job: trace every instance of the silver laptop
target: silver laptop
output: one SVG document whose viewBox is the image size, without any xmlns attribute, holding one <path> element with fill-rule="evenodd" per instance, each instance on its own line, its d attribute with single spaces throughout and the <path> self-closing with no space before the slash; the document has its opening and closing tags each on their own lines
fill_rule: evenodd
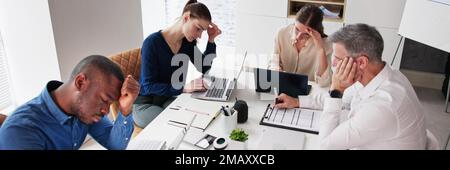
<svg viewBox="0 0 450 170">
<path fill-rule="evenodd" d="M 207 91 L 203 92 L 196 92 L 191 95 L 192 98 L 202 99 L 205 100 L 224 101 L 228 101 L 234 89 L 236 88 L 237 82 L 242 71 L 243 71 L 244 65 L 245 60 L 247 56 L 247 52 L 245 52 L 243 61 L 242 62 L 238 73 L 233 79 L 223 78 L 217 78 L 219 77 L 205 75 L 204 78 L 206 81 L 210 81 L 211 83 L 208 88 Z"/>
</svg>

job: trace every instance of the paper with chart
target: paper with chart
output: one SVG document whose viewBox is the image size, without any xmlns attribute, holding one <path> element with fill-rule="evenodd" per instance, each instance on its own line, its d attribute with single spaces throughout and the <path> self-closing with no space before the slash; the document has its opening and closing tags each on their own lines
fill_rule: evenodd
<svg viewBox="0 0 450 170">
<path fill-rule="evenodd" d="M 261 125 L 265 125 L 288 129 L 301 131 L 311 133 L 318 134 L 319 130 L 319 123 L 320 119 L 321 111 L 316 110 L 302 109 L 296 108 L 298 109 L 282 109 L 274 108 L 269 105 L 266 110 L 260 123 Z"/>
</svg>

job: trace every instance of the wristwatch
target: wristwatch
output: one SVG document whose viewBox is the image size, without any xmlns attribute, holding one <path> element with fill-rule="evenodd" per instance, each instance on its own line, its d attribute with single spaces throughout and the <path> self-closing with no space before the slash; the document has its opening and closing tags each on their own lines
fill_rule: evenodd
<svg viewBox="0 0 450 170">
<path fill-rule="evenodd" d="M 330 92 L 329 90 L 330 97 L 333 98 L 342 98 L 342 93 L 338 90 L 331 90 Z"/>
</svg>

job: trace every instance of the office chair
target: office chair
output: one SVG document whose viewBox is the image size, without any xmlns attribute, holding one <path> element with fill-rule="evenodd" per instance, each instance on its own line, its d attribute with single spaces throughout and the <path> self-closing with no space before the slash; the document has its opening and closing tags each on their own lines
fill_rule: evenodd
<svg viewBox="0 0 450 170">
<path fill-rule="evenodd" d="M 0 113 L 0 128 L 5 120 L 6 120 L 7 116 Z"/>
<path fill-rule="evenodd" d="M 120 66 L 121 69 L 125 76 L 130 75 L 132 75 L 135 80 L 139 82 L 140 77 L 141 59 L 141 48 L 136 48 L 126 51 L 122 52 L 118 54 L 111 56 L 110 59 Z M 110 107 L 111 112 L 110 112 L 113 118 L 113 120 L 116 120 L 119 110 L 118 103 L 114 102 Z"/>
</svg>

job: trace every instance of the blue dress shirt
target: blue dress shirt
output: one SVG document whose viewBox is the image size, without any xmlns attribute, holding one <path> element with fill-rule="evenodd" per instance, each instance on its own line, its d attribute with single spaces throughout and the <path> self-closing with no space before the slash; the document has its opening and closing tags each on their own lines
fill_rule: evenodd
<svg viewBox="0 0 450 170">
<path fill-rule="evenodd" d="M 187 66 L 172 66 L 172 60 L 176 55 L 172 51 L 162 35 L 161 30 L 148 36 L 143 43 L 141 53 L 142 53 L 141 64 L 140 83 L 141 87 L 139 96 L 176 96 L 182 93 L 183 88 L 175 88 L 171 82 L 172 76 L 173 73 L 178 70 L 185 74 L 179 77 L 180 82 L 185 83 L 185 79 L 187 74 Z M 190 42 L 185 38 L 183 38 L 181 46 L 177 54 L 186 54 L 199 72 L 206 73 L 211 67 L 211 65 L 207 65 L 203 63 L 206 56 L 211 57 L 211 59 L 215 58 L 216 51 L 216 47 L 215 43 L 208 43 L 204 53 L 202 54 L 196 45 L 197 41 Z M 194 54 L 201 54 L 202 61 L 196 61 Z M 183 60 L 185 65 L 190 61 Z"/>
<path fill-rule="evenodd" d="M 83 123 L 76 117 L 65 114 L 56 104 L 50 94 L 53 91 L 64 83 L 57 81 L 50 81 L 40 95 L 16 109 L 7 119 L 0 129 L 0 150 L 6 150 L 26 149 L 35 150 L 48 149 L 52 150 L 56 149 L 61 150 L 72 150 L 79 149 L 83 143 L 88 133 L 99 143 L 108 149 L 125 149 L 128 144 L 130 138 L 133 131 L 133 121 L 132 114 L 126 117 L 119 113 L 116 121 L 113 123 L 105 116 L 98 122 L 91 125 L 87 125 Z"/>
</svg>

